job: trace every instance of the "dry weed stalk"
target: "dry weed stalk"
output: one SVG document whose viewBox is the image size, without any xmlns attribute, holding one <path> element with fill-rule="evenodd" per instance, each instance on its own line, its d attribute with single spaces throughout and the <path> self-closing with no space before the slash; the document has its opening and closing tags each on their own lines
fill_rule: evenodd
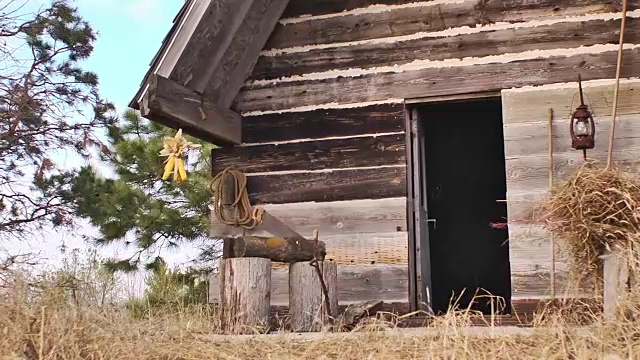
<svg viewBox="0 0 640 360">
<path fill-rule="evenodd" d="M 619 168 L 607 168 L 598 166 L 595 162 L 587 162 L 572 174 L 570 178 L 551 192 L 550 197 L 538 205 L 535 210 L 541 212 L 537 220 L 541 220 L 552 233 L 565 242 L 570 256 L 573 274 L 580 275 L 579 280 L 600 280 L 602 265 L 598 257 L 603 254 L 604 250 L 616 248 L 627 249 L 633 248 L 640 238 L 640 177 Z"/>
</svg>

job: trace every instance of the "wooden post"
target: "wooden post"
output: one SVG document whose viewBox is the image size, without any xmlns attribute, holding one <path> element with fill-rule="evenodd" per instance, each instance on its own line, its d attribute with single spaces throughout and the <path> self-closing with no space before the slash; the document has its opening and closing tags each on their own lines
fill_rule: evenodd
<svg viewBox="0 0 640 360">
<path fill-rule="evenodd" d="M 290 264 L 289 269 L 289 311 L 291 326 L 292 330 L 297 332 L 320 331 L 323 325 L 327 324 L 330 320 L 325 309 L 325 305 L 324 296 L 321 283 L 316 269 L 307 262 L 299 262 Z M 338 312 L 337 269 L 337 264 L 334 262 L 325 261 L 316 263 L 322 271 L 324 281 L 327 287 L 331 312 L 331 318 L 336 319 Z"/>
<path fill-rule="evenodd" d="M 222 330 L 227 333 L 242 334 L 268 331 L 271 287 L 271 260 L 262 258 L 232 258 L 221 260 L 220 281 L 220 317 Z"/>
<path fill-rule="evenodd" d="M 623 255 L 617 251 L 613 251 L 605 250 L 605 254 L 600 257 L 603 261 L 604 299 L 603 309 L 603 313 L 605 321 L 612 321 L 615 319 L 619 300 L 623 295 L 626 290 L 629 276 L 629 271 L 627 262 Z"/>
</svg>

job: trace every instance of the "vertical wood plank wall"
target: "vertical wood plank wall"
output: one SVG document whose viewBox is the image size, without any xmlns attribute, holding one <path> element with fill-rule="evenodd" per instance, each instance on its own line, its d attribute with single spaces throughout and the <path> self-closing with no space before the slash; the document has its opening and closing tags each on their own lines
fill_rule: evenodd
<svg viewBox="0 0 640 360">
<path fill-rule="evenodd" d="M 584 163 L 582 152 L 571 148 L 569 125 L 572 113 L 579 104 L 578 86 L 576 82 L 503 91 L 504 130 L 507 173 L 508 214 L 510 219 L 510 255 L 514 298 L 542 297 L 550 294 L 550 275 L 552 259 L 550 234 L 542 226 L 530 224 L 529 211 L 536 201 L 544 198 L 548 193 L 548 108 L 553 109 L 554 119 L 552 127 L 553 139 L 553 173 L 555 183 L 563 180 L 574 170 Z M 613 159 L 617 166 L 629 167 L 635 171 L 640 170 L 640 80 L 622 79 L 620 86 L 615 134 Z M 613 101 L 614 80 L 601 80 L 582 83 L 585 101 L 592 112 L 596 125 L 596 147 L 587 153 L 589 159 L 594 159 L 606 163 L 611 125 L 611 108 Z M 590 289 L 578 289 L 569 281 L 566 249 L 562 245 L 562 239 L 556 239 L 556 296 L 577 296 L 590 294 Z"/>
<path fill-rule="evenodd" d="M 232 106 L 243 114 L 243 145 L 213 151 L 214 172 L 232 165 L 248 174 L 250 195 L 255 204 L 263 204 L 304 235 L 310 235 L 314 226 L 319 226 L 321 239 L 327 242 L 329 255 L 340 261 L 345 274 L 340 281 L 340 301 L 374 299 L 407 301 L 406 162 L 402 104 L 406 98 L 461 94 L 575 80 L 579 70 L 584 80 L 614 77 L 620 21 L 620 1 L 604 3 L 594 0 L 464 0 L 422 1 L 400 0 L 291 0 L 285 14 L 271 36 L 251 76 Z M 640 0 L 630 0 L 622 75 L 629 78 L 640 71 L 640 50 L 638 38 Z M 523 277 L 521 281 L 543 283 L 536 278 Z M 363 286 L 353 291 L 348 288 L 352 286 Z"/>
</svg>

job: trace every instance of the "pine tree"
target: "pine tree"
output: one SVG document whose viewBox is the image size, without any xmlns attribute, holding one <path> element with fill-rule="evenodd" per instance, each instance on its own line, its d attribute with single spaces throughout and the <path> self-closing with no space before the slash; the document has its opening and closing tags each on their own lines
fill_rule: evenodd
<svg viewBox="0 0 640 360">
<path fill-rule="evenodd" d="M 119 242 L 135 248 L 135 255 L 122 259 L 112 259 L 105 264 L 113 270 L 132 271 L 138 269 L 142 262 L 150 269 L 157 263 L 161 249 L 178 247 L 182 244 L 204 240 L 203 254 L 209 254 L 211 242 L 207 238 L 209 227 L 209 206 L 211 202 L 209 153 L 213 145 L 188 136 L 188 140 L 203 146 L 188 154 L 187 164 L 188 180 L 180 183 L 161 180 L 165 158 L 158 155 L 163 146 L 163 139 L 174 135 L 176 131 L 140 117 L 135 110 L 127 110 L 118 127 L 111 127 L 108 136 L 110 144 L 109 151 L 102 154 L 102 161 L 112 169 L 115 175 L 112 179 L 102 176 L 97 169 L 87 166 L 82 168 L 75 180 L 72 188 L 77 215 L 87 219 L 99 229 L 100 236 L 92 240 L 101 245 Z"/>
<path fill-rule="evenodd" d="M 37 231 L 47 226 L 69 226 L 73 224 L 70 182 L 75 170 L 62 168 L 55 157 L 67 151 L 88 158 L 95 152 L 104 148 L 99 139 L 100 132 L 117 121 L 112 113 L 114 106 L 99 97 L 97 75 L 82 69 L 79 64 L 91 55 L 97 35 L 91 27 L 66 0 L 54 0 L 51 5 L 33 14 L 24 14 L 23 4 L 9 0 L 0 4 L 0 240 L 23 239 L 27 233 Z"/>
</svg>

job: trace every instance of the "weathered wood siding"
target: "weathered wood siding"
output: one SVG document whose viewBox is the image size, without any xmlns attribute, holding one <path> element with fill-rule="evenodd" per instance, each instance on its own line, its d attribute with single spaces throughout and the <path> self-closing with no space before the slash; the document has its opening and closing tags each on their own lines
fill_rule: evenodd
<svg viewBox="0 0 640 360">
<path fill-rule="evenodd" d="M 614 77 L 621 3 L 590 0 L 445 0 L 423 1 L 389 0 L 291 0 L 256 65 L 232 107 L 244 115 L 243 146 L 214 150 L 214 171 L 232 165 L 248 173 L 250 195 L 254 204 L 263 204 L 305 235 L 311 235 L 314 226 L 319 227 L 321 239 L 327 242 L 329 254 L 341 262 L 339 275 L 354 269 L 365 272 L 392 266 L 407 267 L 406 190 L 406 151 L 404 141 L 403 101 L 408 98 L 472 93 L 576 80 L 578 70 L 585 81 Z M 514 263 L 514 288 L 523 296 L 540 296 L 548 284 L 538 267 L 546 266 L 543 260 L 533 258 Z M 640 73 L 640 48 L 637 43 L 640 0 L 630 0 L 622 76 L 631 77 Z M 407 298 L 407 287 L 399 293 L 395 283 L 377 287 L 372 285 L 359 296 L 386 299 Z M 344 286 L 340 285 L 340 302 L 354 298 Z M 386 255 L 391 248 L 398 258 Z M 368 277 L 364 285 L 375 283 Z M 513 253 L 520 251 L 515 243 Z"/>
<path fill-rule="evenodd" d="M 548 161 L 548 110 L 553 108 L 554 118 L 552 127 L 553 141 L 553 174 L 554 182 L 562 181 L 573 171 L 584 163 L 582 152 L 572 149 L 569 131 L 569 121 L 573 112 L 579 103 L 577 82 L 503 91 L 504 130 L 508 189 L 507 195 L 510 224 L 510 252 L 512 272 L 513 292 L 515 297 L 545 296 L 550 294 L 552 261 L 551 236 L 542 226 L 525 224 L 530 220 L 529 211 L 537 200 L 543 199 L 548 193 L 549 186 Z M 620 85 L 618 115 L 616 122 L 613 159 L 617 166 L 631 167 L 635 171 L 640 170 L 640 80 L 623 79 Z M 583 82 L 584 95 L 596 122 L 596 147 L 587 153 L 588 158 L 606 162 L 609 134 L 611 127 L 611 108 L 613 101 L 614 80 Z M 566 253 L 561 239 L 556 239 L 556 294 L 561 295 L 576 295 L 588 293 L 591 289 L 577 289 L 569 280 Z"/>
<path fill-rule="evenodd" d="M 253 204 L 262 206 L 304 236 L 311 238 L 315 228 L 327 246 L 327 259 L 338 263 L 338 293 L 341 304 L 374 298 L 386 301 L 408 301 L 408 249 L 406 213 L 406 157 L 403 104 L 386 104 L 342 109 L 321 109 L 302 112 L 249 116 L 244 119 L 243 136 L 246 143 L 242 146 L 216 149 L 212 154 L 214 174 L 229 166 L 240 168 L 248 177 L 248 191 Z M 272 305 L 288 305 L 288 267 L 274 263 Z M 230 235 L 234 230 L 218 226 L 211 235 L 217 237 Z M 210 301 L 217 300 L 217 287 L 213 285 Z M 269 234 L 252 232 L 261 235 Z"/>
</svg>

